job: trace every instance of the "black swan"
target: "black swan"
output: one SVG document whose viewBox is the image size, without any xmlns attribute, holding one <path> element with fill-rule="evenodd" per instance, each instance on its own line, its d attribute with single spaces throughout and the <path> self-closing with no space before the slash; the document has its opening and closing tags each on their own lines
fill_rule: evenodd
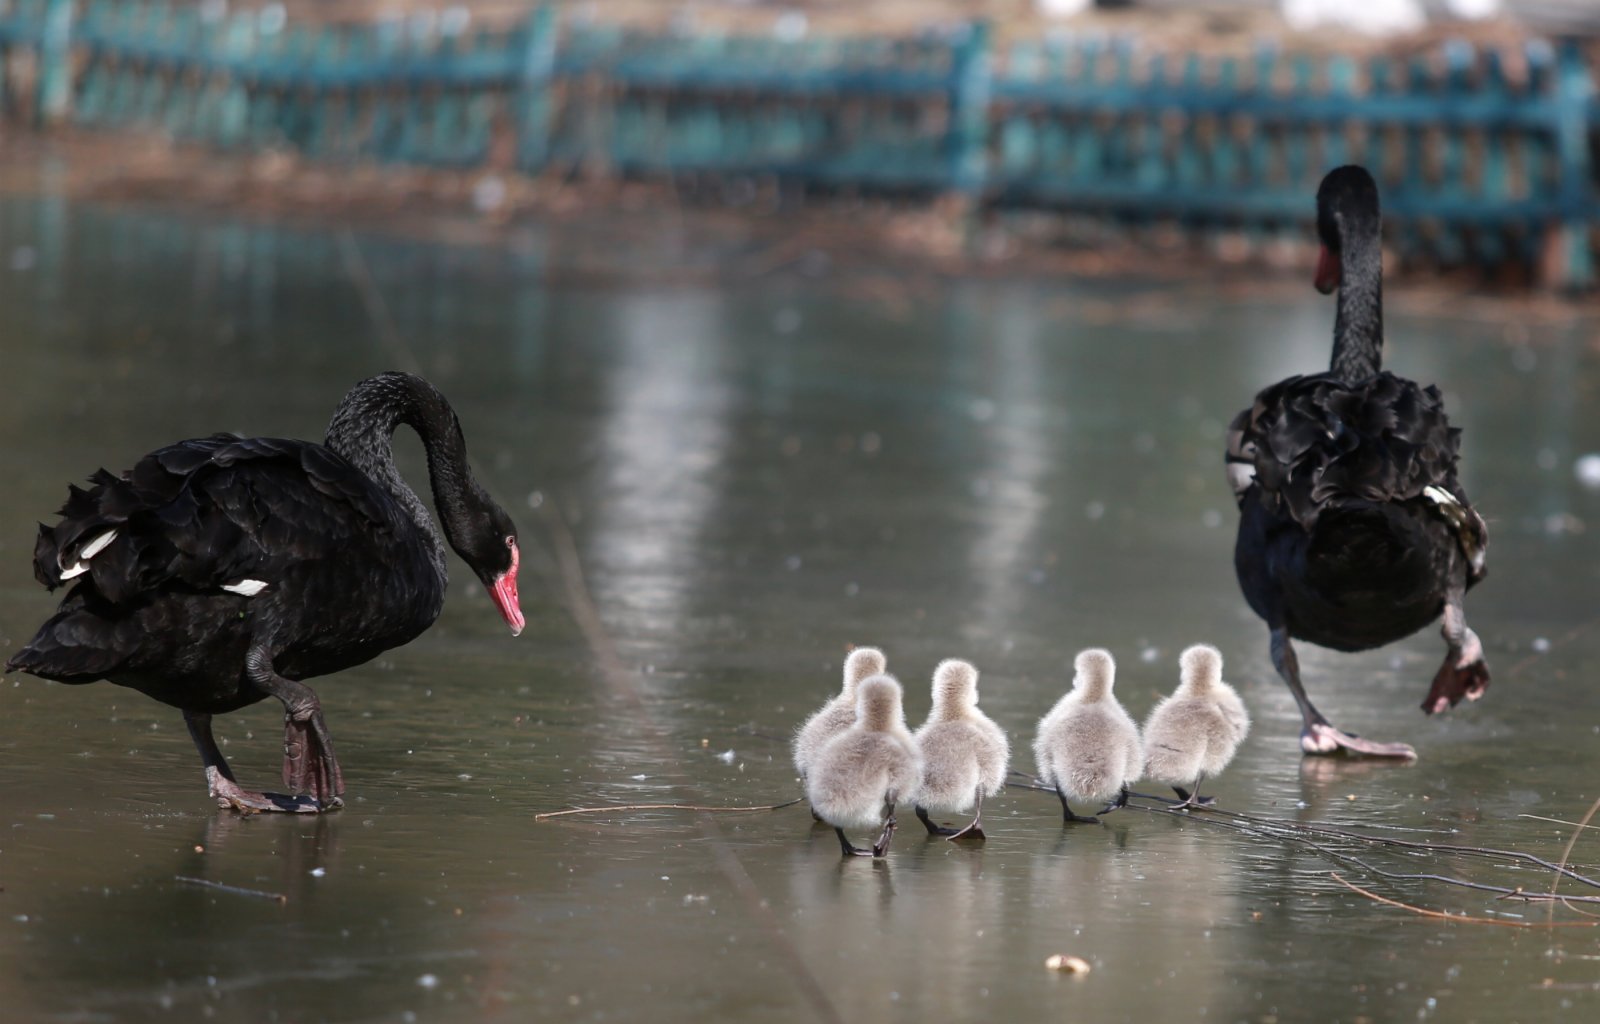
<svg viewBox="0 0 1600 1024">
<path fill-rule="evenodd" d="M 438 618 L 447 586 L 444 540 L 473 568 L 515 634 L 525 625 L 517 596 L 518 548 L 514 523 L 471 476 L 460 424 L 445 398 L 424 379 L 406 373 L 385 373 L 356 384 L 335 409 L 324 446 L 304 441 L 219 435 L 176 443 L 147 455 L 120 478 L 100 469 L 87 490 L 72 486 L 56 526 L 41 525 L 34 555 L 35 576 L 47 589 L 72 585 L 57 611 L 4 667 L 70 684 L 109 679 L 181 710 L 204 763 L 210 794 L 234 810 L 312 812 L 339 807 L 344 786 L 316 694 L 301 680 L 351 667 L 415 638 Z M 284 795 L 249 792 L 240 788 L 212 736 L 211 716 L 276 696 L 285 705 Z M 422 437 L 444 538 L 392 462 L 392 434 L 400 422 Z"/>
<path fill-rule="evenodd" d="M 1235 569 L 1247 602 L 1270 628 L 1272 661 L 1297 701 L 1304 722 L 1300 746 L 1309 755 L 1344 751 L 1375 756 L 1415 758 L 1408 744 L 1372 742 L 1338 730 L 1311 704 L 1301 683 L 1291 637 L 1342 651 L 1367 650 L 1406 637 L 1441 616 L 1447 654 L 1421 707 L 1429 715 L 1484 694 L 1490 679 L 1479 638 L 1465 625 L 1463 594 L 1484 577 L 1487 530 L 1456 479 L 1460 431 L 1449 426 L 1439 391 L 1380 370 L 1382 334 L 1380 216 L 1377 186 L 1365 169 L 1346 165 L 1327 174 L 1317 193 L 1317 227 L 1322 245 L 1314 283 L 1324 295 L 1339 289 L 1330 371 L 1289 378 L 1262 391 L 1229 427 L 1226 462 L 1241 514 L 1235 553 Z"/>
</svg>

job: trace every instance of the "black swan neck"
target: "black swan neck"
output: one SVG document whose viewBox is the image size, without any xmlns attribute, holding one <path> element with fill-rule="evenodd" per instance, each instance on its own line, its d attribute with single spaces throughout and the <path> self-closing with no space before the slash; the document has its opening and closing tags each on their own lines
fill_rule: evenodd
<svg viewBox="0 0 1600 1024">
<path fill-rule="evenodd" d="M 403 506 L 430 542 L 430 557 L 441 581 L 447 580 L 444 540 L 457 547 L 466 530 L 468 496 L 477 486 L 471 474 L 463 435 L 455 414 L 443 396 L 426 381 L 414 375 L 392 371 L 360 382 L 342 399 L 333 416 L 326 435 L 326 445 L 390 493 Z M 394 464 L 392 442 L 394 430 L 402 423 L 411 427 L 421 438 L 427 457 L 431 487 L 444 531 L 443 537 L 417 494 L 406 484 Z"/>
<path fill-rule="evenodd" d="M 1382 252 L 1376 217 L 1359 232 L 1347 232 L 1340 250 L 1340 281 L 1330 371 L 1345 383 L 1358 383 L 1374 376 L 1381 370 L 1383 337 L 1382 308 Z"/>
</svg>

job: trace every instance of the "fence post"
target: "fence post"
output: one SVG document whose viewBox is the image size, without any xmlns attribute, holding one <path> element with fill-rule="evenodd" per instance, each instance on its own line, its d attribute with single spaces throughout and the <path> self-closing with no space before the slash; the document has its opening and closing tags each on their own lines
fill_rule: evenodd
<svg viewBox="0 0 1600 1024">
<path fill-rule="evenodd" d="M 979 196 L 988 184 L 988 162 L 989 124 L 992 75 L 990 46 L 991 34 L 987 21 L 979 20 L 969 23 L 965 37 L 957 43 L 952 60 L 950 131 L 950 182 L 955 189 L 971 197 Z"/>
<path fill-rule="evenodd" d="M 57 124 L 67 116 L 71 105 L 71 58 L 70 47 L 74 0 L 48 0 L 41 38 L 38 81 L 36 93 L 36 120 L 39 125 Z"/>
<path fill-rule="evenodd" d="M 554 8 L 544 4 L 534 12 L 527 25 L 516 104 L 517 130 L 517 165 L 525 173 L 538 173 L 550 157 L 551 86 L 554 75 L 557 29 Z"/>
<path fill-rule="evenodd" d="M 8 64 L 13 48 L 9 47 L 0 47 L 0 117 L 3 117 L 6 103 L 8 73 Z M 5 13 L 0 13 L 0 28 L 6 27 L 6 22 L 14 15 L 14 11 L 8 8 Z"/>
<path fill-rule="evenodd" d="M 1593 190 L 1591 164 L 1588 145 L 1588 113 L 1595 86 L 1577 41 L 1568 40 L 1559 48 L 1555 84 L 1555 125 L 1560 174 L 1558 224 L 1555 228 L 1553 273 L 1548 283 L 1564 289 L 1580 289 L 1594 284 L 1594 271 L 1586 212 L 1587 201 Z"/>
</svg>

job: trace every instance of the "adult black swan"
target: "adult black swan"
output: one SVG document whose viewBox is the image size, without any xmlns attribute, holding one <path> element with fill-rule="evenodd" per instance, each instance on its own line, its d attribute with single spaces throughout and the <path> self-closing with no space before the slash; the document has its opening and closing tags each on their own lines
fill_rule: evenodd
<svg viewBox="0 0 1600 1024">
<path fill-rule="evenodd" d="M 1301 747 L 1309 755 L 1344 751 L 1375 756 L 1414 758 L 1410 745 L 1369 741 L 1336 729 L 1313 705 L 1303 689 L 1291 637 L 1343 651 L 1368 650 L 1407 636 L 1440 617 L 1448 652 L 1421 707 L 1429 715 L 1482 695 L 1490 681 L 1480 642 L 1464 621 L 1463 596 L 1485 573 L 1487 530 L 1456 479 L 1460 430 L 1449 426 L 1439 391 L 1380 370 L 1382 343 L 1380 218 L 1377 185 L 1363 168 L 1346 165 L 1327 174 L 1319 189 L 1317 226 L 1322 245 L 1315 283 L 1324 294 L 1339 289 L 1331 367 L 1327 373 L 1291 377 L 1259 393 L 1253 406 L 1237 415 L 1228 434 L 1227 469 L 1241 512 L 1235 555 L 1236 574 L 1248 603 L 1270 628 L 1273 664 L 1291 690 L 1303 717 Z"/>
<path fill-rule="evenodd" d="M 211 795 L 237 811 L 320 811 L 340 806 L 343 782 L 316 694 L 301 680 L 358 665 L 421 634 L 440 614 L 446 588 L 445 539 L 481 579 L 515 635 L 524 625 L 517 594 L 518 548 L 513 522 L 472 477 L 458 420 L 441 393 L 419 376 L 389 372 L 356 384 L 335 409 L 324 443 L 222 434 L 173 444 L 147 455 L 120 477 L 99 469 L 87 490 L 72 486 L 58 524 L 40 527 L 34 560 L 35 577 L 48 589 L 71 584 L 58 610 L 5 666 L 74 685 L 107 679 L 180 709 L 202 758 Z M 284 795 L 249 792 L 239 787 L 212 735 L 211 718 L 272 696 L 285 706 Z M 392 433 L 403 422 L 421 435 L 444 537 L 394 466 Z"/>
</svg>

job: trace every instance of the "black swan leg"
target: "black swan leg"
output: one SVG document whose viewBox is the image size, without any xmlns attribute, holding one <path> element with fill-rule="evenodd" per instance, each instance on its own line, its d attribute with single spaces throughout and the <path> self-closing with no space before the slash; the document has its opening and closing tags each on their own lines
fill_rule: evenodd
<svg viewBox="0 0 1600 1024">
<path fill-rule="evenodd" d="M 312 798 L 246 791 L 240 787 L 214 739 L 211 727 L 212 715 L 184 712 L 185 721 L 192 739 L 203 760 L 210 795 L 218 801 L 218 807 L 232 809 L 242 813 L 267 812 L 316 813 L 319 809 L 317 802 Z"/>
<path fill-rule="evenodd" d="M 1056 788 L 1056 793 L 1060 801 L 1063 812 L 1063 824 L 1069 824 L 1074 822 L 1085 823 L 1099 823 L 1099 818 L 1092 816 L 1082 816 L 1075 813 L 1071 810 L 1066 797 L 1058 784 Z"/>
<path fill-rule="evenodd" d="M 1335 754 L 1341 751 L 1375 757 L 1415 759 L 1416 755 L 1413 747 L 1403 743 L 1383 743 L 1364 739 L 1337 729 L 1312 705 L 1300 681 L 1298 662 L 1286 626 L 1275 626 L 1271 632 L 1271 654 L 1274 666 L 1289 688 L 1302 714 L 1303 724 L 1300 741 L 1303 753 L 1317 755 Z"/>
<path fill-rule="evenodd" d="M 323 810 L 342 806 L 343 780 L 317 696 L 307 685 L 278 675 L 272 670 L 270 657 L 264 648 L 256 647 L 247 656 L 247 674 L 254 684 L 282 701 L 285 708 L 284 783 L 294 793 L 309 791 Z"/>
<path fill-rule="evenodd" d="M 958 833 L 956 829 L 934 823 L 931 819 L 925 807 L 916 804 L 915 811 L 916 815 L 926 828 L 930 836 L 952 836 Z"/>
<path fill-rule="evenodd" d="M 975 810 L 973 820 L 966 826 L 959 830 L 952 830 L 947 837 L 949 840 L 966 839 L 972 839 L 982 841 L 986 840 L 986 835 L 981 825 L 981 816 L 983 796 L 981 785 L 975 793 Z"/>
<path fill-rule="evenodd" d="M 1490 674 L 1484 658 L 1481 642 L 1475 633 L 1466 626 L 1463 606 L 1464 590 L 1453 587 L 1447 598 L 1440 632 L 1449 647 L 1444 661 L 1433 680 L 1430 690 L 1421 707 L 1427 714 L 1436 714 L 1456 705 L 1463 699 L 1476 700 L 1482 697 L 1490 682 Z"/>
</svg>

